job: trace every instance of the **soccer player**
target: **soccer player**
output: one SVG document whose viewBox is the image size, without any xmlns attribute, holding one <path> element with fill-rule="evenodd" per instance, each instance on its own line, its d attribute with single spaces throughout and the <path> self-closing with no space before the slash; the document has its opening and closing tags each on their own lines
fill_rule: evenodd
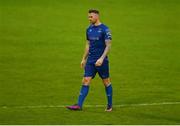
<svg viewBox="0 0 180 126">
<path fill-rule="evenodd" d="M 112 87 L 109 75 L 109 63 L 108 58 L 107 56 L 110 50 L 112 37 L 109 29 L 106 25 L 100 22 L 99 15 L 99 11 L 94 9 L 90 9 L 88 13 L 88 18 L 90 22 L 90 26 L 87 28 L 86 33 L 87 41 L 86 43 L 85 50 L 81 63 L 81 67 L 84 68 L 84 76 L 82 81 L 82 85 L 79 96 L 77 104 L 71 106 L 67 106 L 68 109 L 73 110 L 82 110 L 83 103 L 88 93 L 91 80 L 95 77 L 96 73 L 98 73 L 102 80 L 105 87 L 105 89 L 107 97 L 107 103 L 108 101 L 107 108 L 106 107 L 105 111 L 112 111 Z"/>
</svg>

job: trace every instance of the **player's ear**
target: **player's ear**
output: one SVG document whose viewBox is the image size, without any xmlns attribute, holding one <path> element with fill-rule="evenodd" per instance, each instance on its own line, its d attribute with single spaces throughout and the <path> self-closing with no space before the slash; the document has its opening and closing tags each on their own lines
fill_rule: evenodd
<svg viewBox="0 0 180 126">
<path fill-rule="evenodd" d="M 95 18 L 98 19 L 99 18 L 98 14 L 95 14 Z"/>
</svg>

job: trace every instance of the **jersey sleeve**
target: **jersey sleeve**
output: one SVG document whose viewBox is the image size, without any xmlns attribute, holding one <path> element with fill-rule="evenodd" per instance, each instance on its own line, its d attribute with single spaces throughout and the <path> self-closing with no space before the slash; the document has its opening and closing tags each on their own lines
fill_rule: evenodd
<svg viewBox="0 0 180 126">
<path fill-rule="evenodd" d="M 106 28 L 104 32 L 104 37 L 105 41 L 108 40 L 112 40 L 112 37 L 111 32 L 109 28 Z"/>
</svg>

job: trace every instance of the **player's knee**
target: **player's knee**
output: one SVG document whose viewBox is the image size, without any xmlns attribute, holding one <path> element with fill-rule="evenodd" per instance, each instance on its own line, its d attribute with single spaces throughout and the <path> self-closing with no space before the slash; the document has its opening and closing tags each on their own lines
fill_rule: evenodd
<svg viewBox="0 0 180 126">
<path fill-rule="evenodd" d="M 91 78 L 89 77 L 84 77 L 82 81 L 83 85 L 89 85 L 91 80 Z"/>
<path fill-rule="evenodd" d="M 103 82 L 104 86 L 108 86 L 110 83 L 111 85 L 110 78 L 105 78 L 107 79 L 103 79 Z"/>
</svg>

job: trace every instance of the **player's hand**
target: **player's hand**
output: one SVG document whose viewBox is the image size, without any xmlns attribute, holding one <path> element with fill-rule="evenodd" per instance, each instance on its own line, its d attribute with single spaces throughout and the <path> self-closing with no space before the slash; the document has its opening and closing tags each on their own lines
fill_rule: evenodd
<svg viewBox="0 0 180 126">
<path fill-rule="evenodd" d="M 104 59 L 102 58 L 100 58 L 96 61 L 95 66 L 101 66 L 103 62 Z"/>
<path fill-rule="evenodd" d="M 80 68 L 84 68 L 84 67 L 86 63 L 86 60 L 83 59 L 81 62 L 80 66 L 82 67 Z"/>
</svg>

